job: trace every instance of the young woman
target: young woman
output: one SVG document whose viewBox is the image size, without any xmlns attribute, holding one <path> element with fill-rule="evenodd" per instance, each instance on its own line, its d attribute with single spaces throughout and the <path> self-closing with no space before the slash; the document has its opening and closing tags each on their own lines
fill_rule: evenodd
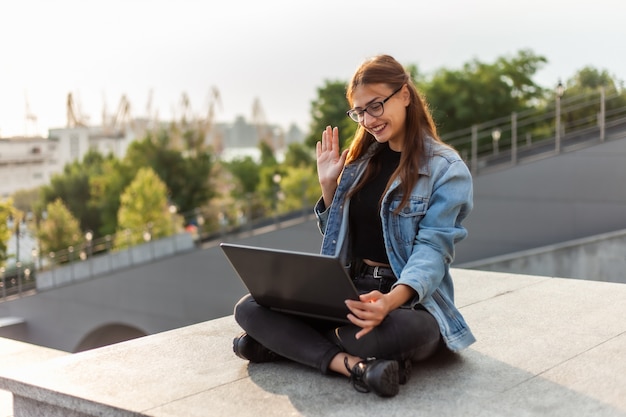
<svg viewBox="0 0 626 417">
<path fill-rule="evenodd" d="M 410 374 L 412 363 L 430 357 L 441 344 L 453 351 L 459 351 L 476 340 L 454 303 L 453 284 L 449 269 L 454 258 L 455 244 L 467 235 L 461 223 L 472 209 L 472 178 L 465 164 L 456 152 L 439 139 L 429 110 L 402 65 L 390 56 L 382 55 L 365 61 L 354 74 L 346 91 L 351 108 L 347 113 L 359 126 L 350 148 L 342 152 L 339 148 L 338 128 L 327 127 L 316 147 L 318 174 L 323 195 L 314 208 L 323 236 L 321 253 L 340 257 L 345 262 L 361 295 L 359 301 L 347 300 L 349 325 L 302 318 L 269 310 L 259 305 L 248 294 L 235 306 L 235 318 L 245 332 L 234 340 L 234 350 L 237 355 L 252 362 L 263 362 L 284 358 L 317 368 L 324 373 L 334 372 L 348 376 L 357 390 L 387 397 L 395 396 Z"/>
</svg>

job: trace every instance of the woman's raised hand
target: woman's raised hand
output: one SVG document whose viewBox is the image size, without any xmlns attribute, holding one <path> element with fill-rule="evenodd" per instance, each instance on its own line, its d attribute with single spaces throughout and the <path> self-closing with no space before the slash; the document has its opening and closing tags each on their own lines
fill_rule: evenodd
<svg viewBox="0 0 626 417">
<path fill-rule="evenodd" d="M 329 126 L 323 131 L 321 141 L 317 142 L 316 146 L 317 168 L 319 180 L 322 190 L 324 201 L 327 207 L 329 206 L 337 186 L 337 181 L 345 163 L 348 149 L 340 153 L 338 127 L 332 128 Z"/>
</svg>

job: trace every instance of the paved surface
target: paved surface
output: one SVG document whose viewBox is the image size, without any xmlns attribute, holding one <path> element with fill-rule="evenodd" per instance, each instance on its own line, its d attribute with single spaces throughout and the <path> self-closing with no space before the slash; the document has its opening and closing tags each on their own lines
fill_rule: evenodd
<svg viewBox="0 0 626 417">
<path fill-rule="evenodd" d="M 0 338 L 0 374 L 8 371 L 26 366 L 36 366 L 36 364 L 54 358 L 66 355 L 68 353 L 56 350 L 25 343 L 8 339 Z M 0 390 L 0 417 L 7 417 L 13 415 L 13 405 L 12 396 L 10 392 Z M 20 371 L 21 375 L 25 376 L 28 374 L 24 371 Z"/>
<path fill-rule="evenodd" d="M 0 371 L 0 388 L 13 390 L 26 399 L 20 402 L 25 410 L 52 415 L 64 406 L 74 411 L 73 415 L 226 416 L 356 416 L 361 415 L 412 416 L 626 416 L 626 284 L 620 284 L 463 270 L 454 270 L 458 304 L 479 341 L 460 354 L 441 354 L 415 367 L 412 379 L 394 399 L 383 399 L 371 394 L 356 393 L 344 377 L 320 375 L 317 371 L 290 363 L 250 364 L 235 357 L 231 350 L 231 339 L 240 331 L 231 316 L 81 353 L 54 359 L 26 368 Z"/>
</svg>

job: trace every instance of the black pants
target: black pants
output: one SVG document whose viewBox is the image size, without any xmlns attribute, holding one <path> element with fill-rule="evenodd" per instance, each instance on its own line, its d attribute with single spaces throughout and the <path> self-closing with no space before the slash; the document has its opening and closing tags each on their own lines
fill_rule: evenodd
<svg viewBox="0 0 626 417">
<path fill-rule="evenodd" d="M 364 336 L 357 340 L 354 335 L 362 329 L 351 324 L 342 324 L 330 321 L 307 318 L 274 311 L 259 305 L 250 295 L 246 295 L 235 306 L 234 317 L 243 330 L 265 347 L 283 357 L 299 363 L 319 369 L 323 373 L 327 373 L 330 362 L 339 353 L 344 352 L 364 358 L 372 357 L 387 359 L 419 361 L 433 354 L 439 345 L 441 336 L 437 322 L 432 315 L 423 309 L 400 308 L 391 312 L 380 325 Z M 370 292 L 372 285 L 378 285 L 377 281 L 369 274 L 358 274 L 355 283 L 360 292 Z"/>
</svg>

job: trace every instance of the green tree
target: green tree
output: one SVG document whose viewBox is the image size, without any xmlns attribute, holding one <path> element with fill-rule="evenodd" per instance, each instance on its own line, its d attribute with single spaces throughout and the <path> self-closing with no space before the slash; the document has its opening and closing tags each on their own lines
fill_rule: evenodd
<svg viewBox="0 0 626 417">
<path fill-rule="evenodd" d="M 64 203 L 61 198 L 58 198 L 46 206 L 46 217 L 40 224 L 37 235 L 42 254 L 46 254 L 59 251 L 73 247 L 79 246 L 82 241 L 82 235 L 79 222 Z"/>
<path fill-rule="evenodd" d="M 609 93 L 618 91 L 618 87 L 619 81 L 614 79 L 606 69 L 602 70 L 588 66 L 587 66 L 576 72 L 574 76 L 566 82 L 566 90 L 574 90 L 574 93 L 580 93 L 585 91 L 597 91 L 600 87 L 604 87 Z"/>
<path fill-rule="evenodd" d="M 532 108 L 544 94 L 544 90 L 531 79 L 547 60 L 529 50 L 523 50 L 511 58 L 501 57 L 491 64 L 473 60 L 465 64 L 461 70 L 440 69 L 434 73 L 430 80 L 422 81 L 419 86 L 426 96 L 440 133 L 443 134 L 467 128 L 473 125 L 506 116 L 510 116 L 512 112 L 520 112 Z"/>
<path fill-rule="evenodd" d="M 210 180 L 212 170 L 214 166 L 214 157 L 210 150 L 197 148 L 192 151 L 181 151 L 174 148 L 170 131 L 162 130 L 154 134 L 149 134 L 144 140 L 135 142 L 129 146 L 123 163 L 131 167 L 151 167 L 166 185 L 169 192 L 169 200 L 175 204 L 181 213 L 189 212 L 203 205 L 215 196 L 215 189 Z M 196 137 L 189 133 L 188 137 Z"/>
<path fill-rule="evenodd" d="M 8 241 L 11 235 L 11 231 L 10 231 L 7 223 L 12 214 L 14 210 L 13 205 L 11 199 L 8 199 L 0 201 L 0 267 L 4 267 L 8 256 L 7 247 Z"/>
<path fill-rule="evenodd" d="M 42 187 L 41 192 L 41 201 L 37 208 L 39 212 L 50 203 L 55 201 L 61 199 L 70 212 L 78 219 L 82 230 L 89 230 L 98 231 L 101 226 L 101 221 L 99 209 L 91 204 L 91 193 L 90 178 L 95 175 L 102 173 L 102 168 L 105 158 L 96 151 L 91 150 L 87 153 L 81 162 L 76 161 L 65 166 L 62 173 L 54 175 L 49 184 Z"/>
<path fill-rule="evenodd" d="M 264 167 L 269 166 L 269 167 L 276 166 L 278 163 L 276 159 L 274 151 L 271 146 L 267 142 L 261 141 L 258 146 L 260 151 L 260 166 Z"/>
<path fill-rule="evenodd" d="M 40 200 L 41 187 L 30 189 L 25 189 L 16 191 L 12 196 L 13 203 L 16 209 L 26 213 L 34 213 Z"/>
<path fill-rule="evenodd" d="M 94 231 L 97 236 L 115 235 L 117 228 L 117 216 L 120 205 L 120 197 L 126 187 L 131 183 L 140 167 L 136 167 L 130 164 L 125 164 L 121 160 L 114 158 L 110 158 L 104 162 L 101 173 L 90 177 L 91 206 L 98 210 L 100 217 L 101 225 L 99 229 Z"/>
<path fill-rule="evenodd" d="M 235 179 L 235 183 L 231 190 L 232 195 L 236 199 L 243 199 L 250 195 L 255 193 L 260 182 L 260 166 L 249 156 L 246 157 L 235 159 L 229 162 L 224 162 L 223 164 L 227 170 Z"/>
<path fill-rule="evenodd" d="M 292 143 L 288 145 L 283 164 L 288 167 L 315 167 L 315 157 L 314 153 L 311 148 L 304 145 L 300 143 Z"/>
<path fill-rule="evenodd" d="M 281 201 L 284 200 L 285 196 L 282 186 L 282 182 L 285 175 L 284 167 L 278 166 L 269 166 L 261 167 L 259 174 L 260 180 L 257 190 L 257 194 L 260 198 L 265 211 L 265 213 L 271 213 L 275 214 L 281 206 Z"/>
<path fill-rule="evenodd" d="M 326 80 L 323 86 L 317 89 L 317 93 L 318 97 L 311 103 L 311 122 L 308 135 L 305 140 L 305 144 L 314 150 L 316 144 L 321 138 L 322 133 L 327 126 L 338 126 L 340 134 L 340 145 L 343 150 L 355 134 L 357 125 L 345 114 L 349 108 L 349 104 L 346 98 L 346 82 L 340 81 L 332 81 Z"/>
<path fill-rule="evenodd" d="M 261 180 L 261 166 L 254 161 L 252 157 L 246 156 L 247 157 L 238 158 L 228 162 L 221 162 L 230 177 L 225 179 L 229 184 L 228 191 L 235 203 L 241 210 L 247 221 L 251 221 L 259 218 L 265 216 L 265 208 L 258 196 L 257 190 Z"/>
<path fill-rule="evenodd" d="M 299 166 L 301 167 L 289 167 L 285 170 L 280 182 L 280 187 L 284 197 L 279 202 L 279 211 L 286 212 L 303 209 L 312 212 L 313 206 L 321 195 L 321 191 L 317 175 L 313 167 Z"/>
<path fill-rule="evenodd" d="M 149 232 L 151 240 L 171 235 L 176 229 L 172 214 L 169 210 L 166 185 L 150 167 L 144 167 L 139 170 L 135 178 L 124 191 L 121 197 L 118 215 L 118 233 L 115 246 L 123 247 L 129 244 L 137 244 L 143 242 L 145 232 Z"/>
<path fill-rule="evenodd" d="M 615 78 L 606 70 L 601 70 L 587 66 L 575 73 L 573 77 L 566 81 L 563 95 L 561 99 L 562 122 L 566 132 L 571 128 L 596 127 L 600 110 L 601 89 L 604 89 L 605 110 L 608 115 L 612 110 L 626 107 L 626 94 L 620 86 L 623 82 Z M 551 92 L 550 102 L 554 103 L 553 92 Z"/>
</svg>

